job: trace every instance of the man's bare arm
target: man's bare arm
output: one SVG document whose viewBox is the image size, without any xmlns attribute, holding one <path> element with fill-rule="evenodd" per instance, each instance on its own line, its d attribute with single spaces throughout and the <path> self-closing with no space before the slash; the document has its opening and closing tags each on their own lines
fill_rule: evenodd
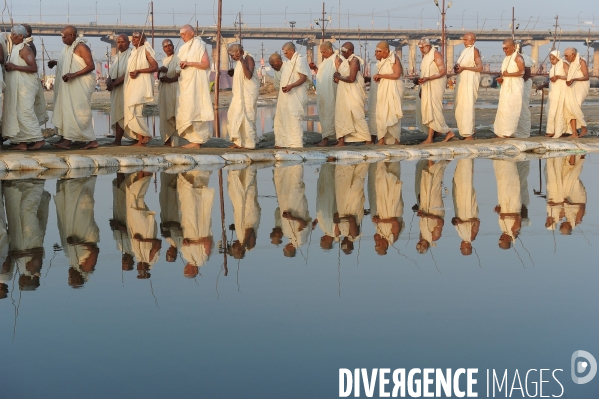
<svg viewBox="0 0 599 399">
<path fill-rule="evenodd" d="M 23 66 L 18 66 L 12 63 L 7 63 L 5 67 L 7 71 L 19 71 L 27 73 L 36 73 L 38 69 L 34 54 L 32 50 L 28 46 L 24 46 L 19 53 L 20 57 L 24 60 L 27 65 Z"/>
</svg>

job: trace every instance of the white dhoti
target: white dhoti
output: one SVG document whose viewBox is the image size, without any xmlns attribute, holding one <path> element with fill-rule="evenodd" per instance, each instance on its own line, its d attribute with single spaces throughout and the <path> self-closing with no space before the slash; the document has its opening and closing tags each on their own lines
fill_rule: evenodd
<svg viewBox="0 0 599 399">
<path fill-rule="evenodd" d="M 558 79 L 554 82 L 550 82 L 548 101 L 547 126 L 546 129 L 546 134 L 553 134 L 553 138 L 560 138 L 568 129 L 568 122 L 565 117 L 564 111 L 568 87 L 565 80 L 561 79 Z M 564 68 L 564 61 L 560 59 L 557 64 L 553 65 L 548 76 L 551 78 L 555 76 L 566 76 Z"/>
<path fill-rule="evenodd" d="M 504 77 L 501 86 L 498 107 L 494 124 L 494 132 L 497 136 L 504 137 L 510 137 L 514 136 L 517 130 L 522 106 L 524 83 L 522 77 Z M 511 55 L 506 57 L 503 61 L 501 70 L 505 72 L 512 73 L 518 72 L 518 67 L 516 59 L 519 53 L 515 52 Z"/>
<path fill-rule="evenodd" d="M 308 203 L 305 193 L 305 185 L 303 181 L 303 165 L 295 165 L 286 167 L 276 167 L 273 171 L 273 178 L 279 207 L 275 211 L 275 219 L 281 227 L 283 234 L 287 237 L 294 248 L 298 248 L 308 241 L 311 230 Z M 291 213 L 291 218 L 287 218 L 283 216 L 284 211 Z M 306 225 L 302 226 L 302 224 L 297 218 L 301 219 Z"/>
<path fill-rule="evenodd" d="M 581 107 L 588 94 L 590 87 L 590 80 L 585 81 L 574 81 L 571 86 L 567 87 L 564 113 L 568 124 L 569 124 L 571 120 L 576 120 L 576 130 L 587 126 Z M 580 62 L 580 55 L 577 53 L 575 60 L 570 64 L 567 76 L 568 81 L 569 80 L 583 77 Z M 570 125 L 569 125 L 567 130 L 572 134 Z"/>
<path fill-rule="evenodd" d="M 210 88 L 208 80 L 208 71 L 193 67 L 187 67 L 180 71 L 177 100 L 177 112 L 176 116 L 177 134 L 180 138 L 187 140 L 191 143 L 202 144 L 208 141 L 210 137 L 209 121 L 214 120 L 214 113 L 212 107 L 212 102 L 210 96 Z M 200 63 L 206 51 L 203 41 L 199 37 L 195 37 L 183 45 L 178 51 L 177 56 L 180 61 L 195 62 Z"/>
<path fill-rule="evenodd" d="M 469 70 L 465 70 L 457 75 L 454 102 L 455 115 L 457 126 L 460 136 L 465 137 L 469 137 L 474 134 L 475 120 L 475 104 L 478 97 L 478 93 L 480 78 L 480 73 Z M 457 62 L 460 66 L 473 68 L 476 67 L 475 58 L 475 45 L 464 48 Z"/>
<path fill-rule="evenodd" d="M 391 245 L 396 241 L 403 230 L 405 225 L 403 218 L 404 204 L 402 196 L 401 166 L 399 162 L 379 162 L 370 164 L 369 168 L 368 183 L 368 188 L 370 211 L 373 218 L 376 216 L 382 219 L 379 223 L 373 222 L 377 233 Z M 393 231 L 393 224 L 392 220 L 399 222 L 399 231 L 396 236 Z"/>
<path fill-rule="evenodd" d="M 400 141 L 401 129 L 401 118 L 403 117 L 402 106 L 403 84 L 401 78 L 396 80 L 382 79 L 377 83 L 375 88 L 377 92 L 375 101 L 376 119 L 376 135 L 378 140 L 384 140 L 384 144 L 395 144 L 395 140 Z M 393 51 L 386 59 L 377 62 L 378 74 L 392 74 L 394 65 L 396 61 L 396 55 Z"/>
<path fill-rule="evenodd" d="M 355 165 L 336 165 L 335 172 L 335 195 L 338 213 L 340 218 L 339 229 L 342 236 L 348 237 L 350 241 L 355 241 L 361 236 L 361 232 L 354 236 L 350 230 L 351 224 L 347 217 L 354 217 L 357 225 L 360 226 L 364 215 L 365 194 L 364 189 L 365 182 L 368 171 L 368 164 L 362 163 Z"/>
<path fill-rule="evenodd" d="M 255 67 L 251 79 L 246 79 L 241 62 L 237 61 L 233 77 L 232 98 L 227 115 L 228 123 L 228 134 L 230 139 L 235 145 L 250 149 L 255 149 L 257 139 L 256 128 L 256 122 L 257 102 L 259 93 L 260 83 L 257 73 L 257 69 Z M 244 58 L 251 55 L 245 53 Z"/>
<path fill-rule="evenodd" d="M 365 107 L 366 95 L 364 89 L 364 79 L 361 72 L 359 71 L 354 82 L 350 83 L 344 82 L 340 80 L 338 84 L 335 111 L 335 125 L 336 135 L 337 139 L 344 138 L 345 142 L 362 142 L 371 140 L 370 134 L 365 115 Z M 362 62 L 357 56 L 351 55 L 348 59 L 341 57 L 341 64 L 337 71 L 343 76 L 350 76 L 350 62 L 355 58 Z"/>
<path fill-rule="evenodd" d="M 436 132 L 444 134 L 451 130 L 447 125 L 443 113 L 443 96 L 446 86 L 446 77 L 440 78 L 428 81 L 421 85 L 420 92 L 420 107 L 417 107 L 417 113 L 419 110 L 422 125 L 428 129 L 424 133 L 428 133 L 429 128 Z M 434 60 L 435 50 L 431 49 L 422 59 L 420 77 L 425 78 L 438 74 L 439 70 Z"/>
<path fill-rule="evenodd" d="M 151 181 L 152 176 L 150 175 L 139 178 L 135 172 L 127 177 L 126 182 L 127 227 L 129 236 L 131 240 L 132 251 L 137 261 L 141 263 L 148 263 L 151 267 L 158 259 L 159 255 L 159 251 L 152 252 L 154 244 L 151 240 L 156 239 L 157 235 L 157 227 L 155 217 L 155 213 L 149 209 L 145 202 L 145 196 Z"/>
<path fill-rule="evenodd" d="M 516 239 L 518 231 L 515 231 L 514 227 L 519 217 L 522 208 L 520 183 L 519 179 L 518 168 L 515 162 L 500 160 L 493 160 L 493 165 L 497 183 L 498 203 L 500 208 L 500 214 L 498 222 L 502 232 L 510 236 L 512 241 Z"/>
<path fill-rule="evenodd" d="M 141 73 L 133 80 L 128 73 L 138 70 L 150 68 L 150 64 L 147 58 L 148 53 L 150 57 L 155 58 L 155 53 L 149 43 L 145 42 L 144 45 L 132 49 L 128 61 L 124 85 L 124 125 L 125 135 L 131 139 L 136 140 L 138 135 L 150 137 L 150 131 L 143 115 L 143 109 L 145 104 L 153 102 L 154 98 L 154 89 L 153 74 L 145 73 Z"/>
<path fill-rule="evenodd" d="M 115 178 L 112 183 L 113 199 L 113 219 L 116 226 L 112 227 L 113 233 L 113 238 L 115 241 L 117 250 L 123 254 L 127 253 L 128 254 L 133 255 L 131 243 L 131 238 L 128 233 L 127 224 L 127 214 L 126 191 L 126 181 L 119 183 L 117 178 Z"/>
<path fill-rule="evenodd" d="M 305 75 L 307 80 L 311 75 L 308 65 L 303 56 L 296 52 L 291 59 L 284 62 L 281 71 L 281 79 L 277 105 L 274 122 L 275 147 L 303 147 L 303 122 L 306 112 L 305 108 L 308 98 L 306 84 L 303 84 L 286 93 L 282 93 L 282 88 L 300 79 L 300 75 Z"/>
<path fill-rule="evenodd" d="M 440 224 L 438 218 L 443 219 L 445 215 L 443 196 L 443 184 L 444 173 L 449 161 L 440 161 L 435 163 L 431 166 L 428 166 L 428 160 L 426 164 L 422 164 L 423 168 L 421 173 L 420 184 L 420 193 L 419 209 L 425 214 L 420 217 L 419 225 L 422 238 L 432 245 L 439 237 L 435 236 L 435 231 Z"/>
<path fill-rule="evenodd" d="M 322 134 L 322 138 L 335 139 L 335 111 L 337 84 L 333 80 L 333 75 L 336 71 L 335 66 L 335 53 L 328 58 L 323 60 L 319 66 L 316 76 L 317 105 Z"/>
<path fill-rule="evenodd" d="M 547 209 L 547 214 L 550 224 L 546 227 L 550 230 L 555 230 L 563 212 L 564 208 L 564 202 L 565 194 L 563 184 L 563 173 L 564 159 L 555 157 L 546 159 L 545 170 Z"/>
<path fill-rule="evenodd" d="M 255 168 L 246 168 L 241 170 L 232 170 L 228 171 L 227 182 L 228 191 L 233 207 L 234 220 L 237 239 L 243 244 L 246 238 L 246 232 L 252 230 L 256 237 L 260 222 L 261 210 L 258 200 L 257 184 L 256 177 L 257 173 Z"/>
<path fill-rule="evenodd" d="M 474 159 L 463 159 L 457 161 L 456 169 L 454 174 L 452 194 L 455 213 L 456 218 L 459 218 L 458 222 L 455 226 L 457 232 L 462 241 L 471 242 L 473 238 L 473 229 L 476 223 L 475 219 L 478 219 L 479 211 L 476 196 L 476 192 L 473 185 L 474 163 Z"/>
<path fill-rule="evenodd" d="M 580 178 L 580 176 L 585 159 L 580 155 L 575 155 L 575 162 L 573 166 L 569 163 L 569 157 L 562 158 L 563 166 L 563 178 L 564 200 L 565 200 L 564 209 L 566 220 L 574 227 L 582 222 L 587 201 L 587 195 L 586 190 Z"/>
<path fill-rule="evenodd" d="M 173 83 L 168 83 L 160 82 L 158 86 L 159 93 L 158 102 L 158 107 L 160 118 L 160 133 L 162 141 L 165 142 L 171 138 L 176 132 L 176 111 L 177 93 L 179 84 L 178 81 Z M 172 55 L 162 60 L 163 66 L 167 68 L 167 72 L 163 75 L 168 78 L 175 78 L 177 74 L 176 68 L 179 68 L 179 60 L 176 55 Z"/>
<path fill-rule="evenodd" d="M 123 130 L 125 125 L 124 120 L 124 112 L 125 108 L 124 97 L 124 90 L 125 84 L 123 83 L 114 87 L 110 94 L 110 99 L 111 103 L 110 112 L 111 130 L 116 131 L 117 124 Z M 129 47 L 126 51 L 117 53 L 110 66 L 110 76 L 113 81 L 124 76 L 127 72 L 127 68 L 129 57 L 131 53 L 131 49 Z"/>
</svg>

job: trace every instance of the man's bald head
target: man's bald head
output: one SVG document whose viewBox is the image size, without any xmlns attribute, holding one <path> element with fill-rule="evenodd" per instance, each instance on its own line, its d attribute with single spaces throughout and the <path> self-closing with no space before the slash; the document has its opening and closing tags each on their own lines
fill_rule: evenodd
<svg viewBox="0 0 599 399">
<path fill-rule="evenodd" d="M 119 34 L 116 38 L 117 47 L 120 52 L 128 51 L 127 50 L 130 45 L 130 41 L 128 35 L 124 34 Z"/>
<path fill-rule="evenodd" d="M 470 32 L 469 32 L 465 34 L 464 35 L 462 38 L 464 45 L 468 47 L 468 46 L 472 46 L 475 42 L 476 41 L 476 37 L 474 33 Z"/>
<path fill-rule="evenodd" d="M 77 30 L 74 26 L 70 25 L 68 25 L 62 30 L 61 34 L 63 43 L 70 46 L 76 39 L 77 37 Z"/>
<path fill-rule="evenodd" d="M 332 43 L 328 41 L 326 41 L 319 46 L 319 50 L 323 58 L 324 59 L 328 59 L 334 53 L 334 49 Z"/>
<path fill-rule="evenodd" d="M 183 25 L 180 29 L 180 35 L 184 42 L 187 42 L 193 38 L 195 33 L 194 29 L 191 25 L 187 24 Z"/>
<path fill-rule="evenodd" d="M 347 42 L 343 44 L 343 47 L 348 49 L 349 50 L 354 51 L 354 47 L 353 43 L 349 42 Z"/>
<path fill-rule="evenodd" d="M 27 33 L 27 37 L 31 37 L 32 35 L 32 29 L 30 25 L 25 23 L 24 24 L 20 24 L 26 29 Z"/>
<path fill-rule="evenodd" d="M 330 41 L 326 41 L 320 45 L 320 49 L 322 50 L 326 49 L 333 50 L 333 46 L 331 42 Z"/>
<path fill-rule="evenodd" d="M 281 67 L 282 67 L 283 61 L 280 54 L 276 53 L 273 53 L 269 58 L 269 63 L 274 70 L 276 71 L 280 71 Z"/>
<path fill-rule="evenodd" d="M 508 38 L 504 40 L 503 43 L 504 44 L 511 46 L 515 46 L 515 44 L 516 44 L 514 40 L 510 38 Z"/>
<path fill-rule="evenodd" d="M 77 28 L 71 25 L 67 25 L 63 30 L 63 33 L 69 33 L 74 35 L 77 36 L 78 30 L 77 32 Z"/>
<path fill-rule="evenodd" d="M 502 48 L 505 54 L 509 56 L 510 55 L 515 51 L 516 47 L 516 43 L 513 39 L 509 38 L 503 41 L 503 46 Z"/>
<path fill-rule="evenodd" d="M 376 46 L 375 51 L 375 58 L 379 61 L 385 59 L 389 56 L 390 50 L 388 42 L 384 41 L 380 41 Z"/>
<path fill-rule="evenodd" d="M 235 43 L 230 45 L 229 44 L 228 51 L 229 53 L 238 52 L 242 50 L 243 48 L 241 44 Z"/>
<path fill-rule="evenodd" d="M 389 50 L 389 43 L 386 41 L 380 41 L 376 46 L 376 47 L 381 49 L 384 50 Z"/>
<path fill-rule="evenodd" d="M 291 42 L 287 42 L 282 46 L 282 50 L 291 50 L 295 51 L 296 49 L 295 45 Z"/>
<path fill-rule="evenodd" d="M 273 53 L 269 58 L 269 62 L 274 61 L 282 61 L 282 59 L 281 55 L 277 53 Z"/>
<path fill-rule="evenodd" d="M 575 60 L 577 53 L 577 49 L 572 47 L 568 47 L 564 52 L 564 57 L 567 61 L 571 63 L 572 62 Z"/>
</svg>

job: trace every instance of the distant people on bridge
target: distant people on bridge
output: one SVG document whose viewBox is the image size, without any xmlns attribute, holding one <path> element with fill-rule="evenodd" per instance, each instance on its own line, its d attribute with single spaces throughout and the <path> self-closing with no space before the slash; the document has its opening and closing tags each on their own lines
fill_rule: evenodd
<svg viewBox="0 0 599 399">
<path fill-rule="evenodd" d="M 176 133 L 176 115 L 177 109 L 176 105 L 177 95 L 179 88 L 179 79 L 180 73 L 176 71 L 179 66 L 179 59 L 174 53 L 175 49 L 173 43 L 169 38 L 162 41 L 162 48 L 166 56 L 162 61 L 162 66 L 158 69 L 159 82 L 158 91 L 159 89 L 158 108 L 160 119 L 160 133 L 162 141 L 165 146 L 174 146 L 174 141 L 173 137 Z"/>
<path fill-rule="evenodd" d="M 578 132 L 580 128 L 580 138 L 587 134 L 587 125 L 581 107 L 588 94 L 590 87 L 588 68 L 586 61 L 580 56 L 575 48 L 567 48 L 563 55 L 570 65 L 568 70 L 566 84 L 568 87 L 565 105 L 565 115 L 570 125 L 569 133 L 571 133 L 573 138 L 579 137 Z"/>
<path fill-rule="evenodd" d="M 560 56 L 559 50 L 552 50 L 549 56 L 552 66 L 549 75 L 550 80 L 549 85 L 548 112 L 547 117 L 546 136 L 549 137 L 559 138 L 567 131 L 569 122 L 565 117 L 565 104 L 568 88 L 566 84 L 567 74 L 569 66 Z"/>
<path fill-rule="evenodd" d="M 107 90 L 110 92 L 110 98 L 111 106 L 110 113 L 111 127 L 115 134 L 115 139 L 112 145 L 120 146 L 124 133 L 125 122 L 124 121 L 124 112 L 125 108 L 124 97 L 124 83 L 127 70 L 128 61 L 131 53 L 129 37 L 125 34 L 121 34 L 117 36 L 116 41 L 118 52 L 112 61 L 110 66 L 109 75 L 106 81 Z"/>
<path fill-rule="evenodd" d="M 336 53 L 331 42 L 327 41 L 320 45 L 319 50 L 322 57 L 322 61 L 318 67 L 313 63 L 309 64 L 310 68 L 316 72 L 316 84 L 317 106 L 321 130 L 322 140 L 318 146 L 327 146 L 331 140 L 335 140 L 335 113 L 337 84 L 333 81 L 333 76 L 336 71 L 335 65 Z"/>
<path fill-rule="evenodd" d="M 525 70 L 524 58 L 516 51 L 516 44 L 513 39 L 507 39 L 503 41 L 502 48 L 506 56 L 502 64 L 500 76 L 496 79 L 501 86 L 498 107 L 494 124 L 494 133 L 499 137 L 506 138 L 514 136 L 517 130 L 522 106 L 524 84 L 523 77 Z"/>
<path fill-rule="evenodd" d="M 69 25 L 62 30 L 62 40 L 65 45 L 58 60 L 48 60 L 48 68 L 57 67 L 56 76 L 60 78 L 55 81 L 54 100 L 54 107 L 52 120 L 61 139 L 58 143 L 54 144 L 57 148 L 69 150 L 73 142 L 88 142 L 82 149 L 90 149 L 98 147 L 92 121 L 91 102 L 91 96 L 94 91 L 96 83 L 95 78 L 95 66 L 91 51 L 82 36 L 78 36 L 77 28 Z"/>
<path fill-rule="evenodd" d="M 480 52 L 475 46 L 476 38 L 473 32 L 468 32 L 463 37 L 463 41 L 465 48 L 461 53 L 456 64 L 453 68 L 457 75 L 456 86 L 454 93 L 454 108 L 456 121 L 459 134 L 466 140 L 473 140 L 475 124 L 475 104 L 478 97 L 478 92 L 480 80 L 480 73 L 482 70 L 482 61 Z"/>
</svg>

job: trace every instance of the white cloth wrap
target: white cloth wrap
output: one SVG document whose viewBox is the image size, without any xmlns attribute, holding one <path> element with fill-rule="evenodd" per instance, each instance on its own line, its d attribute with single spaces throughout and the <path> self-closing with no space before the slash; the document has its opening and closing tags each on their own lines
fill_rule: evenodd
<svg viewBox="0 0 599 399">
<path fill-rule="evenodd" d="M 308 241 L 311 230 L 310 224 L 311 218 L 309 214 L 308 202 L 305 193 L 305 185 L 303 181 L 303 165 L 293 165 L 293 166 L 273 168 L 273 178 L 279 207 L 275 211 L 275 221 L 276 225 L 281 227 L 283 234 L 288 237 L 289 241 L 296 249 Z M 283 217 L 283 212 L 290 212 L 293 217 L 303 219 L 308 225 L 300 231 L 300 221 Z"/>
<path fill-rule="evenodd" d="M 366 95 L 364 89 L 364 78 L 359 70 L 356 79 L 353 83 L 349 83 L 341 81 L 338 82 L 336 106 L 335 109 L 335 124 L 336 136 L 338 139 L 343 137 L 346 142 L 359 142 L 370 141 L 370 134 L 365 116 L 365 107 Z M 350 63 L 355 57 L 362 65 L 362 60 L 352 54 L 349 58 L 340 57 L 341 61 L 338 71 L 342 76 L 350 76 Z"/>
<path fill-rule="evenodd" d="M 555 138 L 560 138 L 568 129 L 568 122 L 565 117 L 564 111 L 568 88 L 564 79 L 558 79 L 554 82 L 550 82 L 548 100 L 547 126 L 546 131 L 549 134 L 553 134 Z M 549 74 L 549 78 L 556 76 L 566 76 L 563 59 L 559 59 L 557 63 L 551 67 Z"/>
<path fill-rule="evenodd" d="M 123 83 L 114 87 L 110 94 L 110 99 L 111 103 L 110 114 L 111 126 L 112 130 L 116 131 L 117 124 L 124 130 L 124 114 L 125 110 L 124 95 L 124 90 L 125 84 L 123 80 Z M 112 80 L 115 80 L 125 75 L 127 71 L 128 60 L 132 50 L 129 47 L 126 51 L 117 53 L 110 66 L 110 71 L 109 75 Z"/>
<path fill-rule="evenodd" d="M 581 107 L 588 94 L 590 87 L 590 80 L 585 81 L 577 81 L 567 88 L 564 114 L 569 124 L 570 120 L 576 120 L 576 128 L 579 129 L 587 125 Z M 577 54 L 575 59 L 569 66 L 567 80 L 584 77 L 583 75 L 580 62 L 581 62 L 579 53 Z M 571 128 L 569 125 L 568 130 L 570 133 Z"/>
<path fill-rule="evenodd" d="M 506 137 L 511 137 L 516 133 L 522 108 L 523 92 L 524 81 L 521 77 L 504 77 L 501 86 L 498 107 L 494 124 L 494 131 L 497 136 Z M 518 71 L 518 66 L 516 62 L 517 52 L 514 52 L 513 54 L 504 58 L 501 69 L 502 72 L 514 73 Z"/>
<path fill-rule="evenodd" d="M 232 203 L 234 216 L 235 230 L 238 240 L 242 243 L 244 243 L 246 230 L 252 229 L 257 236 L 260 222 L 261 210 L 258 200 L 257 182 L 256 179 L 257 173 L 256 169 L 248 168 L 240 170 L 234 170 L 228 171 L 227 182 L 228 193 Z"/>
<path fill-rule="evenodd" d="M 458 223 L 455 227 L 458 234 L 463 241 L 468 242 L 472 242 L 472 230 L 475 224 L 473 219 L 477 219 L 479 213 L 476 196 L 476 192 L 473 185 L 474 163 L 474 159 L 463 159 L 457 161 L 456 169 L 454 174 L 452 194 L 455 213 L 456 217 L 465 223 Z"/>
<path fill-rule="evenodd" d="M 228 123 L 228 135 L 230 140 L 235 144 L 242 147 L 251 149 L 255 148 L 257 139 L 256 126 L 257 101 L 259 95 L 260 81 L 257 74 L 257 69 L 255 67 L 251 78 L 247 79 L 244 73 L 242 63 L 237 60 L 233 77 L 232 98 L 227 115 Z M 245 53 L 243 56 L 244 60 L 247 56 L 254 58 L 249 54 Z"/>
<path fill-rule="evenodd" d="M 403 218 L 404 204 L 402 196 L 401 166 L 399 162 L 377 162 L 369 165 L 368 184 L 368 188 L 370 209 L 372 217 L 377 216 L 383 219 L 389 219 L 396 218 L 400 224 L 400 229 L 397 237 L 393 236 L 392 223 L 388 222 L 383 222 L 375 223 L 376 232 L 382 236 L 391 245 L 396 241 L 403 230 L 405 226 Z"/>
<path fill-rule="evenodd" d="M 333 80 L 333 75 L 336 71 L 335 64 L 335 53 L 328 58 L 323 60 L 319 66 L 316 76 L 317 105 L 319 118 L 321 127 L 322 137 L 333 139 L 335 138 L 335 111 L 337 84 Z"/>
<path fill-rule="evenodd" d="M 455 115 L 457 126 L 460 136 L 467 137 L 474 135 L 475 119 L 475 104 L 478 97 L 478 92 L 480 80 L 480 73 L 469 70 L 465 70 L 457 75 L 456 82 L 454 105 Z M 476 67 L 475 58 L 476 47 L 473 45 L 464 49 L 460 55 L 457 62 L 460 66 L 473 68 Z"/>
<path fill-rule="evenodd" d="M 444 134 L 450 131 L 445 121 L 443 114 L 443 96 L 446 86 L 446 77 L 444 77 L 428 81 L 421 85 L 420 106 L 419 108 L 421 116 L 422 125 L 433 129 L 433 131 Z M 438 74 L 439 70 L 434 58 L 435 50 L 431 49 L 427 54 L 423 56 L 421 63 L 420 77 L 423 78 L 432 76 Z"/>
<path fill-rule="evenodd" d="M 376 123 L 376 135 L 379 140 L 384 139 L 385 144 L 394 144 L 396 139 L 399 142 L 401 133 L 401 118 L 403 117 L 402 106 L 403 83 L 400 77 L 396 80 L 386 79 L 382 79 L 375 85 L 376 93 L 376 113 L 375 117 Z M 390 52 L 389 57 L 377 62 L 377 66 L 378 74 L 392 74 L 394 65 L 397 60 L 396 56 L 394 52 Z"/>
<path fill-rule="evenodd" d="M 153 74 L 145 73 L 141 73 L 133 80 L 128 73 L 138 70 L 150 68 L 150 64 L 147 58 L 147 53 L 151 57 L 155 59 L 155 53 L 147 41 L 144 45 L 137 48 L 133 48 L 128 59 L 127 73 L 125 77 L 124 88 L 124 100 L 125 104 L 124 113 L 125 135 L 131 139 L 137 139 L 136 134 L 147 137 L 151 135 L 143 113 L 144 104 L 150 103 L 154 101 L 154 83 Z"/>
<path fill-rule="evenodd" d="M 177 93 L 179 84 L 178 81 L 173 83 L 166 83 L 160 82 L 158 86 L 159 93 L 158 102 L 158 107 L 160 118 L 160 133 L 162 141 L 166 142 L 172 135 L 176 133 L 176 123 L 175 119 L 176 115 L 176 109 Z M 163 75 L 168 78 L 175 78 L 177 73 L 176 69 L 179 67 L 179 61 L 176 55 L 174 53 L 172 56 L 166 57 L 162 60 L 163 66 L 167 68 L 167 72 Z"/>
</svg>

